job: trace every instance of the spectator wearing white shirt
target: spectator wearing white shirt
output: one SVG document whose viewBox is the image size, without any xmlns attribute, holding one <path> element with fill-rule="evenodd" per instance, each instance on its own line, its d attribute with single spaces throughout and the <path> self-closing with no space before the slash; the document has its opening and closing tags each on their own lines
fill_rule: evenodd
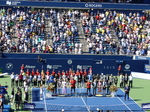
<svg viewBox="0 0 150 112">
<path fill-rule="evenodd" d="M 15 79 L 15 75 L 13 71 L 10 77 L 11 77 L 11 87 L 14 86 Z"/>
<path fill-rule="evenodd" d="M 133 78 L 132 74 L 130 74 L 129 79 L 129 87 L 133 88 L 131 87 L 133 87 Z"/>
<path fill-rule="evenodd" d="M 29 98 L 28 91 L 28 86 L 26 86 L 24 92 L 24 101 L 27 102 L 28 102 L 28 96 Z"/>
<path fill-rule="evenodd" d="M 41 75 L 38 75 L 37 79 L 38 81 L 38 87 L 42 86 L 41 85 Z"/>
<path fill-rule="evenodd" d="M 19 75 L 17 74 L 16 73 L 15 80 L 16 87 L 18 87 Z"/>
<path fill-rule="evenodd" d="M 49 85 L 50 75 L 47 74 L 46 77 L 46 84 Z"/>
</svg>

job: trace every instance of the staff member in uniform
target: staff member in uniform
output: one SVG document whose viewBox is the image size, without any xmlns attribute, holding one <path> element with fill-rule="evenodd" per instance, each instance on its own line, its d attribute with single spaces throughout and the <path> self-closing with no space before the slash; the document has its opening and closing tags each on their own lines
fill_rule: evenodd
<svg viewBox="0 0 150 112">
<path fill-rule="evenodd" d="M 87 83 L 86 82 L 87 94 L 89 95 L 91 92 L 91 83 L 89 79 Z"/>
<path fill-rule="evenodd" d="M 73 90 L 74 90 L 74 94 L 75 94 L 75 90 L 76 86 L 75 88 L 76 83 L 76 79 L 75 81 L 74 78 L 70 80 L 71 91 L 71 95 Z"/>
</svg>

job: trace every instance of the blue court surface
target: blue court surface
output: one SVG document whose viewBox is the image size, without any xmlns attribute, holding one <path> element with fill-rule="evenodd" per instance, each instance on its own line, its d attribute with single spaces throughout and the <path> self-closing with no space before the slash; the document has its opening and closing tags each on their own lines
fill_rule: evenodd
<svg viewBox="0 0 150 112">
<path fill-rule="evenodd" d="M 105 112 L 108 110 L 115 112 L 136 112 L 144 112 L 141 107 L 130 98 L 130 100 L 128 101 L 124 101 L 124 92 L 120 89 L 119 88 L 116 94 L 116 97 L 112 97 L 106 96 L 107 97 L 101 96 L 89 96 L 85 95 L 67 96 L 60 96 L 46 97 L 46 91 L 43 92 L 43 98 L 39 101 L 35 101 L 31 103 L 35 103 L 35 112 L 50 112 L 48 111 L 55 112 L 62 112 L 60 111 L 69 112 L 98 112 L 98 110 L 103 110 L 103 112 Z M 79 88 L 75 91 L 82 92 L 87 90 L 85 88 L 81 89 L 80 90 Z M 69 88 L 68 91 L 69 93 Z"/>
</svg>

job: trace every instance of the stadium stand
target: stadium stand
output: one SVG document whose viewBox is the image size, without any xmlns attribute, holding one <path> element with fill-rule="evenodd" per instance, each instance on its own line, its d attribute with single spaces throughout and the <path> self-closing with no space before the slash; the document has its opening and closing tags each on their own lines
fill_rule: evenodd
<svg viewBox="0 0 150 112">
<path fill-rule="evenodd" d="M 26 52 L 35 53 L 71 53 L 73 52 L 77 54 L 81 54 L 82 52 L 82 44 L 79 43 L 78 36 L 78 30 L 75 21 L 76 17 L 77 19 L 78 11 L 57 11 L 50 9 L 52 10 L 36 10 L 32 11 L 30 10 L 22 11 L 18 9 L 14 11 L 7 9 L 1 9 L 1 30 L 0 34 L 1 38 L 1 42 L 4 50 L 8 52 L 21 52 L 28 53 Z M 47 32 L 50 32 L 49 33 L 48 37 L 52 37 L 50 38 L 53 39 L 47 42 L 45 33 L 46 28 L 45 27 L 47 24 Z"/>
<path fill-rule="evenodd" d="M 108 10 L 102 12 L 96 11 L 91 11 L 67 10 L 45 9 L 36 9 L 32 10 L 27 8 L 23 10 L 19 9 L 13 10 L 10 8 L 6 9 L 1 7 L 0 14 L 0 35 L 1 51 L 8 52 L 34 53 L 62 53 L 62 54 L 66 53 L 81 54 L 85 52 L 88 52 L 92 54 L 101 54 L 138 55 L 150 55 L 149 46 L 149 12 L 147 11 L 143 12 L 143 14 L 137 12 L 131 13 L 126 13 Z M 86 36 L 80 34 L 82 28 Z M 86 42 L 81 40 L 86 37 Z M 83 29 L 79 24 L 80 22 L 83 26 Z"/>
<path fill-rule="evenodd" d="M 105 83 L 105 75 L 102 74 L 107 71 L 111 72 L 111 75 L 105 73 L 107 78 L 110 78 L 110 83 L 117 85 L 114 80 L 118 81 L 117 77 L 112 75 L 121 75 L 126 72 L 131 72 L 130 68 L 136 68 L 140 68 L 143 72 L 143 65 L 148 63 L 148 61 L 141 61 L 139 65 L 136 65 L 139 61 L 136 61 L 136 64 L 132 61 L 128 55 L 136 55 L 149 56 L 150 54 L 149 40 L 150 32 L 150 22 L 149 11 L 145 11 L 141 13 L 135 11 L 127 13 L 121 12 L 117 10 L 104 10 L 104 11 L 97 9 L 103 5 L 99 5 L 96 10 L 92 9 L 79 9 L 75 10 L 71 9 L 41 8 L 22 8 L 3 8 L 0 9 L 0 51 L 9 53 L 16 53 L 10 57 L 8 62 L 3 59 L 8 59 L 4 55 L 0 58 L 5 65 L 0 67 L 8 71 L 18 69 L 17 66 L 25 62 L 25 66 L 21 67 L 19 75 L 15 75 L 11 74 L 11 80 L 15 80 L 15 87 L 24 86 L 25 90 L 23 90 L 25 93 L 25 101 L 28 101 L 28 87 L 26 86 L 32 87 L 33 85 L 42 88 L 41 84 L 48 86 L 49 82 L 49 79 L 53 81 L 55 77 L 62 79 L 67 79 L 69 85 L 69 80 L 75 78 L 78 83 L 77 84 L 78 88 L 86 85 L 84 83 L 88 80 L 94 81 L 94 79 L 101 80 L 100 84 Z M 81 0 L 81 2 L 97 2 L 120 3 L 139 3 L 143 0 L 134 1 L 136 0 Z M 43 53 L 70 54 L 81 54 L 85 53 L 98 54 L 107 54 L 100 57 L 100 55 L 91 55 L 91 57 L 84 55 L 68 55 L 69 56 L 50 54 L 52 55 L 43 55 Z M 50 72 L 45 78 L 45 74 L 43 68 L 52 70 L 53 68 L 52 74 L 50 79 L 49 77 Z M 91 7 L 95 6 L 95 4 L 81 4 L 85 7 Z M 25 53 L 28 55 L 21 56 L 15 57 L 17 53 Z M 40 101 L 40 93 L 38 97 L 35 93 L 32 98 L 37 100 L 38 98 Z M 36 70 L 37 72 L 32 74 L 32 76 L 28 69 Z M 126 55 L 126 59 L 117 57 L 119 55 Z M 109 86 L 107 88 L 107 95 L 110 95 Z M 4 106 L 9 112 L 10 105 Z M 31 1 L 50 1 L 48 0 L 28 0 Z M 12 5 L 13 2 L 7 1 L 11 3 L 4 3 L 7 5 Z M 116 68 L 121 64 L 122 66 L 121 70 Z M 0 75 L 0 76 L 4 77 L 8 73 L 4 73 Z M 111 57 L 107 60 L 107 56 L 108 53 Z M 92 73 L 92 69 L 99 72 Z M 67 67 L 72 67 L 69 72 Z M 35 56 L 38 55 L 38 58 L 34 58 Z M 106 96 L 105 92 L 102 96 Z M 113 57 L 114 55 L 116 55 L 114 60 Z M 119 87 L 123 88 L 125 85 Z M 100 93 L 102 88 L 101 87 L 99 93 Z M 96 95 L 94 92 L 91 94 Z M 68 2 L 73 0 L 67 0 Z M 82 69 L 84 69 L 84 75 Z M 40 71 L 41 69 L 41 73 L 37 71 Z M 20 81 L 18 84 L 18 80 Z M 16 91 L 20 91 L 19 89 Z M 53 0 L 58 1 L 60 0 Z M 126 84 L 125 82 L 122 83 Z"/>
<path fill-rule="evenodd" d="M 89 51 L 90 53 L 95 54 L 115 54 L 124 55 L 122 54 L 131 55 L 147 55 L 147 51 L 149 51 L 149 12 L 144 12 L 143 14 L 135 13 L 131 13 L 127 14 L 108 10 L 104 12 L 96 12 L 95 14 L 91 13 L 87 13 L 82 16 L 83 22 L 83 26 L 88 45 Z"/>
</svg>

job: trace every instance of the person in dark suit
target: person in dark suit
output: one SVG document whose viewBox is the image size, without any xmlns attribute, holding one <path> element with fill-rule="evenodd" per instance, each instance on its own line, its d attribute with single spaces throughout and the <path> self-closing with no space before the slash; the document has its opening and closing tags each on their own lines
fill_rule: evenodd
<svg viewBox="0 0 150 112">
<path fill-rule="evenodd" d="M 125 74 L 124 79 L 124 88 L 127 83 L 128 85 L 128 74 Z"/>
<path fill-rule="evenodd" d="M 112 84 L 112 83 L 109 79 L 106 85 L 107 89 L 106 87 L 106 94 L 109 95 L 110 93 L 109 89 Z"/>
<path fill-rule="evenodd" d="M 17 92 L 15 95 L 15 106 L 18 111 L 21 101 L 20 94 L 20 92 Z"/>
<path fill-rule="evenodd" d="M 92 82 L 93 91 L 93 95 L 96 95 L 97 85 L 97 79 L 93 79 L 95 80 Z"/>
<path fill-rule="evenodd" d="M 57 82 L 58 82 L 56 78 L 53 79 L 55 80 L 51 83 L 54 85 L 54 94 L 57 94 Z"/>
<path fill-rule="evenodd" d="M 129 100 L 129 96 L 130 88 L 127 83 L 125 87 L 124 86 L 125 96 L 124 97 L 125 101 L 128 100 Z"/>
</svg>

